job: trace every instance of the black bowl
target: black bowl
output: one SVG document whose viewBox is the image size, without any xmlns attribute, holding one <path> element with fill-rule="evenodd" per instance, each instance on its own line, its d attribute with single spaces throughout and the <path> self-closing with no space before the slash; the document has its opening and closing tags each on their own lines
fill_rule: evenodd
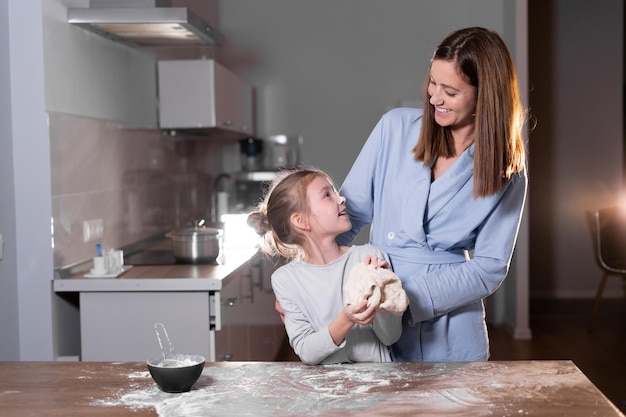
<svg viewBox="0 0 626 417">
<path fill-rule="evenodd" d="M 199 378 L 204 367 L 205 359 L 203 356 L 195 355 L 187 355 L 177 354 L 175 355 L 167 355 L 150 359 L 147 362 L 148 369 L 153 379 L 162 391 L 170 393 L 177 393 L 189 391 L 193 385 Z"/>
</svg>

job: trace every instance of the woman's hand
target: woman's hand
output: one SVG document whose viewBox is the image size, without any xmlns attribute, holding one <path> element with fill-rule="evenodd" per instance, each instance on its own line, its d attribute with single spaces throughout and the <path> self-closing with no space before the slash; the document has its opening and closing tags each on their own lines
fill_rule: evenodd
<svg viewBox="0 0 626 417">
<path fill-rule="evenodd" d="M 279 302 L 276 298 L 275 303 L 275 309 L 278 313 L 280 317 L 284 325 L 285 323 L 285 315 L 284 311 L 281 307 Z"/>
<path fill-rule="evenodd" d="M 390 267 L 389 263 L 385 260 L 386 259 L 376 257 L 371 255 L 367 255 L 364 260 L 364 264 L 368 266 L 372 265 L 376 269 L 389 269 Z"/>
</svg>

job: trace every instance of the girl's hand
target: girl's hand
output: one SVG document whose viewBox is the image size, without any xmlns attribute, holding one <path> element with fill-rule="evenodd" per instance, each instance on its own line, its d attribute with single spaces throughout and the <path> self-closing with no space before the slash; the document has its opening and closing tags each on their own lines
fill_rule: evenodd
<svg viewBox="0 0 626 417">
<path fill-rule="evenodd" d="M 365 299 L 354 305 L 348 305 L 344 307 L 344 311 L 349 320 L 354 323 L 364 325 L 368 325 L 372 323 L 375 317 L 377 311 L 376 306 L 367 306 L 367 300 Z"/>
<path fill-rule="evenodd" d="M 350 304 L 346 305 L 336 317 L 331 322 L 328 327 L 330 335 L 335 345 L 339 346 L 346 337 L 355 324 L 368 325 L 372 323 L 375 317 L 377 309 L 375 306 L 367 307 L 367 300 L 362 300 L 357 304 L 352 305 Z"/>
<path fill-rule="evenodd" d="M 364 260 L 365 265 L 370 266 L 370 265 L 374 266 L 375 269 L 389 269 L 390 266 L 388 262 L 384 259 L 372 256 L 373 255 L 367 255 Z"/>
</svg>

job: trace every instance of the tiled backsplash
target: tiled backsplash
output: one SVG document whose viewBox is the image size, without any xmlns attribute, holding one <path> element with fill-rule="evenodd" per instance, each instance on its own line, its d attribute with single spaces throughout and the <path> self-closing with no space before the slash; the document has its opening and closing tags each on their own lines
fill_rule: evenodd
<svg viewBox="0 0 626 417">
<path fill-rule="evenodd" d="M 168 231 L 174 227 L 188 225 L 201 218 L 209 218 L 211 207 L 211 193 L 214 179 L 220 170 L 219 155 L 221 141 L 163 136 L 158 129 L 125 129 L 117 125 L 101 121 L 51 113 L 49 120 L 51 147 L 52 208 L 53 212 L 52 225 L 55 268 L 62 268 L 86 261 L 96 255 L 95 245 L 100 242 L 105 249 L 122 247 Z M 103 238 L 96 241 L 83 242 L 83 221 L 102 218 L 104 226 Z"/>
</svg>

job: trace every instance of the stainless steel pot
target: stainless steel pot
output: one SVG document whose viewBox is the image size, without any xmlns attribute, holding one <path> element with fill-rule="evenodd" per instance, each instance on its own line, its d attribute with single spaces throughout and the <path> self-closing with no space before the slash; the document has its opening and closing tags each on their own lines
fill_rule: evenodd
<svg viewBox="0 0 626 417">
<path fill-rule="evenodd" d="M 210 227 L 196 226 L 186 228 L 176 229 L 166 235 L 172 239 L 172 248 L 173 254 L 177 261 L 193 263 L 208 263 L 215 262 L 220 253 L 222 247 L 223 235 L 223 230 Z"/>
</svg>

